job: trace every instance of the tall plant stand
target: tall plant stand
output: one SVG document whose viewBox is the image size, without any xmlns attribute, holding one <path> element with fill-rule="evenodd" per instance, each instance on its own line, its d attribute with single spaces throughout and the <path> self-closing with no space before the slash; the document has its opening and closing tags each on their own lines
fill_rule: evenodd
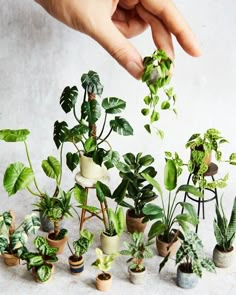
<svg viewBox="0 0 236 295">
<path fill-rule="evenodd" d="M 104 184 L 108 184 L 109 180 L 109 175 L 107 175 L 99 179 L 89 179 L 82 176 L 79 171 L 79 173 L 77 173 L 75 177 L 75 181 L 80 185 L 85 188 L 86 193 L 86 197 L 85 201 L 83 205 L 86 206 L 91 206 L 89 205 L 88 204 L 88 199 L 90 191 L 95 189 L 96 187 L 96 182 L 99 181 L 103 182 Z M 83 228 L 84 223 L 88 220 L 94 217 L 95 217 L 102 221 L 106 223 L 106 215 L 105 211 L 106 211 L 104 203 L 100 203 L 101 210 L 98 212 L 94 212 L 90 210 L 88 209 L 90 208 L 82 208 L 80 218 L 80 230 L 84 229 Z"/>
<path fill-rule="evenodd" d="M 201 208 L 202 206 L 202 216 L 204 220 L 205 218 L 205 203 L 210 202 L 215 200 L 215 201 L 218 206 L 218 193 L 216 188 L 214 189 L 207 188 L 201 191 L 204 197 L 200 198 L 195 198 L 191 196 L 190 196 L 188 192 L 185 192 L 183 201 L 185 202 L 187 198 L 195 202 L 197 202 L 197 213 L 199 219 L 200 215 Z M 211 178 L 214 182 L 215 180 L 214 176 L 216 175 L 218 171 L 218 167 L 215 163 L 211 163 L 207 171 L 207 172 L 204 173 L 204 178 L 207 177 L 211 177 Z M 191 183 L 193 174 L 191 172 L 188 177 L 187 184 L 187 185 Z M 207 198 L 205 198 L 205 193 L 206 191 L 210 192 L 211 196 Z M 198 231 L 198 224 L 196 227 L 196 234 Z M 183 210 L 182 208 L 182 212 L 183 214 Z"/>
</svg>

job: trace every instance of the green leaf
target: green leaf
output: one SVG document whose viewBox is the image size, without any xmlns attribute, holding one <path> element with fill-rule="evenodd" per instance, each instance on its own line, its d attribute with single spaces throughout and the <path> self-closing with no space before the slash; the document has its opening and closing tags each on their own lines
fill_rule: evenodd
<svg viewBox="0 0 236 295">
<path fill-rule="evenodd" d="M 79 203 L 77 204 L 83 204 L 81 205 L 85 204 L 87 197 L 87 193 L 85 188 L 80 185 L 76 183 L 73 190 L 75 200 Z"/>
<path fill-rule="evenodd" d="M 184 202 L 180 202 L 180 204 L 187 212 L 190 217 L 190 218 L 189 222 L 193 225 L 196 226 L 199 222 L 199 220 L 195 209 L 193 205 L 189 203 Z"/>
<path fill-rule="evenodd" d="M 120 204 L 123 200 L 125 198 L 129 182 L 129 180 L 127 179 L 122 179 L 121 183 L 118 186 L 114 191 L 111 197 L 113 199 L 114 199 L 117 204 Z"/>
<path fill-rule="evenodd" d="M 68 168 L 73 172 L 76 167 L 77 167 L 79 163 L 79 158 L 80 160 L 78 153 L 74 153 L 68 152 L 66 155 L 66 163 Z"/>
<path fill-rule="evenodd" d="M 150 112 L 150 110 L 146 108 L 143 108 L 141 111 L 142 115 L 147 116 Z"/>
<path fill-rule="evenodd" d="M 28 238 L 27 234 L 23 231 L 15 231 L 11 237 L 11 248 L 12 246 L 13 250 L 16 250 L 25 246 L 28 240 Z"/>
<path fill-rule="evenodd" d="M 142 173 L 141 175 L 158 191 L 161 196 L 163 196 L 163 194 L 160 184 L 153 178 L 147 174 L 143 173 L 145 174 Z"/>
<path fill-rule="evenodd" d="M 58 179 L 61 173 L 61 167 L 60 163 L 55 157 L 51 156 L 50 155 L 47 159 L 42 161 L 42 168 L 46 175 L 51 178 L 56 179 Z"/>
<path fill-rule="evenodd" d="M 203 198 L 203 196 L 202 192 L 198 191 L 200 190 L 195 187 L 196 186 L 190 185 L 183 185 L 179 186 L 176 192 L 176 194 L 181 191 L 184 192 L 186 192 L 200 198 Z"/>
<path fill-rule="evenodd" d="M 102 106 L 107 114 L 115 114 L 119 113 L 123 110 L 124 110 L 126 106 L 126 102 L 121 99 L 120 99 L 116 97 L 106 97 L 108 98 L 104 98 L 102 102 Z"/>
<path fill-rule="evenodd" d="M 152 114 L 151 115 L 151 123 L 158 121 L 160 119 L 160 115 L 159 112 L 153 110 Z"/>
<path fill-rule="evenodd" d="M 93 93 L 99 95 L 100 97 L 103 91 L 103 87 L 101 83 L 100 84 L 100 79 L 98 74 L 97 73 L 93 71 L 89 71 L 89 72 L 82 75 L 81 80 L 82 87 L 89 93 Z"/>
<path fill-rule="evenodd" d="M 96 139 L 92 138 L 94 137 L 90 137 L 85 141 L 84 148 L 86 153 L 89 153 L 95 151 L 97 145 L 96 143 Z"/>
<path fill-rule="evenodd" d="M 1 255 L 6 252 L 6 250 L 8 247 L 9 243 L 7 238 L 2 235 L 0 235 L 0 255 Z"/>
<path fill-rule="evenodd" d="M 144 125 L 144 127 L 149 134 L 151 134 L 151 128 L 149 124 L 145 124 L 147 125 Z"/>
<path fill-rule="evenodd" d="M 108 152 L 104 158 L 103 156 L 103 162 L 107 169 L 114 168 L 112 167 L 116 166 L 119 161 L 120 157 L 118 152 L 112 150 L 108 151 Z"/>
<path fill-rule="evenodd" d="M 52 267 L 48 265 L 44 265 L 46 264 L 42 265 L 42 266 L 38 268 L 37 273 L 39 280 L 42 282 L 48 281 L 51 276 L 52 271 Z"/>
<path fill-rule="evenodd" d="M 25 234 L 36 234 L 40 227 L 40 220 L 38 216 L 34 214 L 30 214 L 32 215 L 27 215 L 24 219 L 23 227 L 25 232 L 27 233 Z"/>
<path fill-rule="evenodd" d="M 110 126 L 112 129 L 114 131 L 121 135 L 126 136 L 133 135 L 133 129 L 126 119 L 122 118 L 118 116 L 116 116 L 115 119 L 110 121 Z"/>
<path fill-rule="evenodd" d="M 177 171 L 176 166 L 174 161 L 170 159 L 167 159 L 166 164 L 164 170 L 164 184 L 167 190 L 170 191 L 174 190 L 176 188 L 177 182 Z"/>
<path fill-rule="evenodd" d="M 57 149 L 61 146 L 60 145 L 66 141 L 66 139 L 68 132 L 68 126 L 66 122 L 64 121 L 61 122 L 57 121 L 54 124 L 54 129 L 53 138 L 56 145 Z"/>
<path fill-rule="evenodd" d="M 111 192 L 108 186 L 103 183 L 99 181 L 97 181 L 96 184 L 96 194 L 98 199 L 100 203 L 103 203 L 106 197 L 111 197 Z"/>
<path fill-rule="evenodd" d="M 146 215 L 153 215 L 155 216 L 160 214 L 161 212 L 163 216 L 163 209 L 160 207 L 154 204 L 152 204 L 148 203 L 150 204 L 146 204 L 143 209 L 142 212 Z"/>
<path fill-rule="evenodd" d="M 157 221 L 153 224 L 152 225 L 148 233 L 148 238 L 151 239 L 162 234 L 167 228 L 167 226 L 161 221 L 159 220 Z"/>
<path fill-rule="evenodd" d="M 233 236 L 236 232 L 236 198 L 235 196 L 233 206 L 230 219 L 228 226 L 227 238 L 231 238 L 231 236 Z"/>
<path fill-rule="evenodd" d="M 34 174 L 31 168 L 25 167 L 22 163 L 18 162 L 11 164 L 6 170 L 4 175 L 3 184 L 5 189 L 9 195 L 10 196 L 14 194 L 20 190 L 27 188 L 34 179 Z"/>
<path fill-rule="evenodd" d="M 76 86 L 71 87 L 67 86 L 63 91 L 63 92 L 60 98 L 60 103 L 63 110 L 67 113 L 71 111 L 71 110 L 75 105 L 77 100 L 78 94 L 78 90 Z"/>
<path fill-rule="evenodd" d="M 138 162 L 141 166 L 147 166 L 151 165 L 154 161 L 154 158 L 150 155 L 146 155 L 142 157 L 141 157 Z"/>
<path fill-rule="evenodd" d="M 170 102 L 168 101 L 163 101 L 161 105 L 161 109 L 165 110 L 170 108 Z"/>
<path fill-rule="evenodd" d="M 93 124 L 97 122 L 101 115 L 101 108 L 99 102 L 95 99 L 94 99 L 90 101 L 84 101 L 81 107 L 82 117 L 85 120 L 90 124 Z"/>
<path fill-rule="evenodd" d="M 30 133 L 30 131 L 26 129 L 10 130 L 12 129 L 2 129 L 4 130 L 0 130 L 0 140 L 2 140 L 6 142 L 17 142 L 26 141 L 27 137 Z"/>
</svg>

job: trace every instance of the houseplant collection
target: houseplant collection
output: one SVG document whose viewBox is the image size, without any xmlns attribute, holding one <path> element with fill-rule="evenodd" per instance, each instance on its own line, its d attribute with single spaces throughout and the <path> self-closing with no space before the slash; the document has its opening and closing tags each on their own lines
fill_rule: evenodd
<svg viewBox="0 0 236 295">
<path fill-rule="evenodd" d="M 205 258 L 202 252 L 203 246 L 199 236 L 191 231 L 200 222 L 192 204 L 179 200 L 179 194 L 189 193 L 196 198 L 202 198 L 204 189 L 226 186 L 227 177 L 211 182 L 206 182 L 204 176 L 210 164 L 205 162 L 211 150 L 215 151 L 217 160 L 223 160 L 220 146 L 227 141 L 218 130 L 212 128 L 207 130 L 203 137 L 199 134 L 192 135 L 185 146 L 191 150 L 190 162 L 186 166 L 177 153 L 165 152 L 165 165 L 163 173 L 158 170 L 152 155 L 141 152 L 135 154 L 128 151 L 121 157 L 118 151 L 113 150 L 109 137 L 113 132 L 126 136 L 133 135 L 133 129 L 127 120 L 119 115 L 125 110 L 126 102 L 122 99 L 112 96 L 99 100 L 103 92 L 103 87 L 97 73 L 93 71 L 81 75 L 82 97 L 77 86 L 65 87 L 60 98 L 60 104 L 65 113 L 72 113 L 76 124 L 71 127 L 64 121 L 55 121 L 53 138 L 60 155 L 60 160 L 53 156 L 48 156 L 41 164 L 44 173 L 53 181 L 52 192 L 45 192 L 39 187 L 33 167 L 27 143 L 28 129 L 0 129 L 0 141 L 11 142 L 22 142 L 25 148 L 27 164 L 16 162 L 9 165 L 4 173 L 3 185 L 9 197 L 24 189 L 37 198 L 33 203 L 42 218 L 46 217 L 53 224 L 52 231 L 45 236 L 37 236 L 33 243 L 38 252 L 29 251 L 26 245 L 28 233 L 36 233 L 41 223 L 36 215 L 28 215 L 19 227 L 15 228 L 13 211 L 7 211 L 0 215 L 0 255 L 11 254 L 26 262 L 27 269 L 31 270 L 37 282 L 47 282 L 54 271 L 54 263 L 58 261 L 57 254 L 62 254 L 70 229 L 64 229 L 60 224 L 65 217 L 73 218 L 72 209 L 76 211 L 73 205 L 74 198 L 80 209 L 85 209 L 104 223 L 100 234 L 101 249 L 96 248 L 97 259 L 91 264 L 101 271 L 96 280 L 97 290 L 105 291 L 111 288 L 112 277 L 108 272 L 119 253 L 119 240 L 125 229 L 125 219 L 124 208 L 128 208 L 126 215 L 126 225 L 132 241 L 124 241 L 125 248 L 120 253 L 128 256 L 130 280 L 135 284 L 142 284 L 142 275 L 146 273 L 147 267 L 143 260 L 153 256 L 152 238 L 156 238 L 156 244 L 159 255 L 165 257 L 160 266 L 161 270 L 170 256 L 175 256 L 178 265 L 177 276 L 177 285 L 186 288 L 181 282 L 193 280 L 188 278 L 180 279 L 181 272 L 187 270 L 189 274 L 201 277 L 203 268 L 214 272 L 214 265 L 209 258 Z M 151 134 L 154 128 L 159 136 L 163 138 L 164 132 L 155 125 L 160 120 L 160 111 L 169 109 L 175 111 L 175 96 L 173 88 L 168 86 L 171 76 L 172 61 L 160 49 L 144 59 L 144 72 L 141 80 L 146 83 L 149 93 L 144 99 L 146 106 L 142 111 L 142 115 L 149 116 L 149 123 L 144 127 Z M 214 220 L 214 231 L 217 243 L 213 256 L 214 264 L 221 267 L 216 260 L 216 251 L 231 252 L 236 232 L 236 199 L 235 199 L 229 223 L 226 218 L 222 204 L 216 207 L 216 216 Z M 81 228 L 78 239 L 68 244 L 71 254 L 69 260 L 71 274 L 83 274 L 85 262 L 83 256 L 92 245 L 96 234 Z M 100 208 L 86 204 L 88 189 L 77 183 L 67 191 L 61 188 L 63 170 L 62 166 L 63 160 L 72 173 L 80 165 L 79 172 L 83 178 L 93 180 L 97 200 L 100 204 Z M 119 174 L 118 184 L 112 193 L 108 184 L 102 181 L 108 169 L 115 168 Z M 193 185 L 180 183 L 180 176 L 187 166 L 187 174 L 192 173 Z M 64 145 L 69 141 L 75 150 L 66 153 L 64 160 Z M 226 162 L 236 165 L 236 154 L 233 153 Z M 152 223 L 148 232 L 146 241 L 145 229 L 147 222 Z M 155 179 L 163 176 L 163 184 Z M 61 249 L 58 243 L 61 239 L 64 243 Z M 161 92 L 166 96 L 161 100 Z M 139 225 L 134 225 L 137 219 Z"/>
</svg>

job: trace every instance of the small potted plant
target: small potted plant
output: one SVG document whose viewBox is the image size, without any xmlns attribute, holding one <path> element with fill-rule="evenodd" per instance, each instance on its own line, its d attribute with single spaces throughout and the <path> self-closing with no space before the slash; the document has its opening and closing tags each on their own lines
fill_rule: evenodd
<svg viewBox="0 0 236 295">
<path fill-rule="evenodd" d="M 34 204 L 38 208 L 34 210 L 41 212 L 43 216 L 47 216 L 47 217 L 53 224 L 53 231 L 48 233 L 47 238 L 46 236 L 47 241 L 50 246 L 58 248 L 57 254 L 63 253 L 65 244 L 66 244 L 68 237 L 67 238 L 68 231 L 65 229 L 60 229 L 60 222 L 66 217 L 72 216 L 71 211 L 72 206 L 71 205 L 71 197 L 72 191 L 65 192 L 60 190 L 58 195 L 51 197 L 45 193 L 45 198 L 41 198 L 39 202 Z"/>
<path fill-rule="evenodd" d="M 115 132 L 121 135 L 128 136 L 133 134 L 133 130 L 127 120 L 119 116 L 114 116 L 109 122 L 109 127 L 107 127 L 107 120 L 110 115 L 115 115 L 120 113 L 125 109 L 126 105 L 125 101 L 116 97 L 108 97 L 103 99 L 101 105 L 98 98 L 102 95 L 103 89 L 100 79 L 97 73 L 92 70 L 87 73 L 82 75 L 81 80 L 81 84 L 84 90 L 84 94 L 80 101 L 80 107 L 76 106 L 78 95 L 78 88 L 75 86 L 71 87 L 67 86 L 63 91 L 60 100 L 61 108 L 67 113 L 72 111 L 77 125 L 70 129 L 65 121 L 60 122 L 56 121 L 54 125 L 54 140 L 58 149 L 65 142 L 72 142 L 76 149 L 74 153 L 69 152 L 66 156 L 68 168 L 72 171 L 76 168 L 79 162 L 82 176 L 86 178 L 91 178 L 98 179 L 104 176 L 107 172 L 105 168 L 112 168 L 119 158 L 118 153 L 113 150 L 107 140 L 111 133 Z M 102 111 L 104 111 L 104 117 L 102 118 Z M 76 115 L 79 109 L 80 115 Z M 101 124 L 95 125 L 101 120 Z M 100 130 L 97 129 L 101 126 Z"/>
<path fill-rule="evenodd" d="M 28 234 L 36 234 L 40 226 L 40 222 L 38 217 L 34 214 L 28 215 L 24 218 L 23 222 L 15 229 L 15 217 L 12 211 L 8 212 L 4 212 L 0 217 L 0 255 L 2 255 L 4 259 L 5 264 L 9 266 L 15 266 L 19 264 L 20 260 L 20 256 L 25 247 L 28 240 Z"/>
<path fill-rule="evenodd" d="M 31 270 L 36 282 L 38 282 L 42 283 L 48 281 L 53 273 L 54 267 L 53 263 L 57 261 L 58 261 L 58 259 L 56 255 L 57 249 L 57 248 L 49 246 L 45 238 L 41 236 L 37 236 L 34 240 L 34 246 L 36 247 L 37 251 L 38 252 L 30 252 L 26 249 L 21 255 L 21 259 L 26 261 L 28 270 Z"/>
<path fill-rule="evenodd" d="M 197 234 L 191 231 L 187 231 L 184 235 L 180 235 L 181 244 L 176 254 L 176 265 L 178 265 L 177 270 L 177 276 L 176 281 L 178 286 L 186 289 L 193 288 L 198 284 L 198 279 L 202 277 L 203 269 L 205 269 L 210 272 L 215 272 L 215 266 L 213 262 L 208 258 L 202 256 L 203 246 L 202 242 L 199 238 Z M 163 268 L 168 259 L 168 254 L 160 265 L 159 272 Z"/>
<path fill-rule="evenodd" d="M 78 240 L 74 241 L 73 244 L 74 252 L 72 249 L 69 243 L 68 244 L 70 250 L 72 255 L 69 257 L 68 262 L 69 260 L 70 270 L 71 274 L 76 275 L 80 274 L 83 272 L 84 268 L 84 260 L 83 256 L 88 250 L 90 246 L 93 242 L 93 235 L 92 233 L 85 229 L 80 232 L 80 236 Z"/>
<path fill-rule="evenodd" d="M 92 266 L 93 266 L 100 270 L 102 272 L 97 276 L 96 281 L 96 288 L 101 291 L 107 291 L 111 289 L 112 283 L 112 275 L 109 273 L 108 272 L 111 268 L 112 264 L 114 261 L 114 260 L 118 255 L 118 253 L 114 253 L 109 255 L 104 255 L 101 249 L 97 248 L 96 249 L 95 251 L 97 256 L 96 262 L 95 260 L 92 264 Z"/>
<path fill-rule="evenodd" d="M 216 216 L 214 219 L 214 233 L 216 240 L 217 244 L 213 251 L 213 261 L 217 267 L 221 267 L 223 268 L 228 267 L 232 264 L 233 260 L 234 252 L 234 248 L 233 244 L 235 239 L 236 231 L 236 197 L 235 197 L 233 206 L 229 222 L 228 221 L 225 215 L 224 209 L 222 203 L 222 198 L 221 201 L 220 206 L 216 206 Z"/>
<path fill-rule="evenodd" d="M 147 174 L 152 177 L 156 176 L 157 172 L 151 164 L 154 162 L 154 158 L 150 155 L 142 155 L 142 152 L 135 155 L 131 153 L 126 153 L 128 154 L 123 155 L 124 162 L 119 162 L 116 166 L 120 172 L 120 176 L 122 179 L 121 185 L 127 186 L 125 197 L 121 203 L 120 201 L 120 205 L 129 208 L 126 213 L 126 222 L 127 230 L 131 233 L 136 232 L 134 231 L 142 232 L 145 230 L 147 223 L 142 223 L 144 216 L 143 211 L 143 207 L 148 203 L 152 201 L 156 198 L 156 194 L 153 191 L 153 186 L 146 181 L 142 174 L 143 173 Z M 125 199 L 132 200 L 133 205 L 126 201 Z"/>
<path fill-rule="evenodd" d="M 198 222 L 198 217 L 192 204 L 185 202 L 177 202 L 176 200 L 179 192 L 187 192 L 198 197 L 202 197 L 201 192 L 193 186 L 189 185 L 180 185 L 177 189 L 178 167 L 177 162 L 173 159 L 167 158 L 164 170 L 164 183 L 165 187 L 168 192 L 168 196 L 167 203 L 164 199 L 164 195 L 160 184 L 154 179 L 148 175 L 143 175 L 154 187 L 158 192 L 160 196 L 162 207 L 154 204 L 147 204 L 143 209 L 143 213 L 146 215 L 144 220 L 156 220 L 151 227 L 148 234 L 149 239 L 156 237 L 156 243 L 158 252 L 160 256 L 166 256 L 169 251 L 171 256 L 174 256 L 179 244 L 178 239 L 178 230 L 175 230 L 174 225 L 176 224 L 184 230 L 188 229 L 189 225 L 197 226 Z M 184 209 L 184 213 L 176 213 L 177 207 L 181 207 Z M 172 196 L 172 192 L 176 189 L 174 196 Z"/>
<path fill-rule="evenodd" d="M 124 244 L 126 248 L 125 250 L 121 250 L 119 254 L 130 256 L 132 257 L 126 261 L 130 264 L 128 269 L 130 280 L 133 284 L 144 284 L 147 271 L 147 270 L 143 262 L 143 260 L 147 258 L 151 258 L 153 255 L 153 253 L 149 246 L 153 243 L 151 242 L 145 242 L 144 239 L 144 235 L 142 232 L 138 233 L 139 232 L 134 232 L 131 236 L 132 242 L 129 243 L 125 241 Z"/>
</svg>

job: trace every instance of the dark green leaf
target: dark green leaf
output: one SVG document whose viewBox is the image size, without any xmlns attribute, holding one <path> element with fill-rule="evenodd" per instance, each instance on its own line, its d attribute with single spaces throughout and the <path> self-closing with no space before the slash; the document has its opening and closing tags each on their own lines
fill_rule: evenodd
<svg viewBox="0 0 236 295">
<path fill-rule="evenodd" d="M 66 155 L 66 163 L 68 168 L 73 172 L 76 167 L 78 166 L 79 162 L 79 157 L 78 153 L 74 153 L 68 152 Z"/>
<path fill-rule="evenodd" d="M 120 99 L 116 97 L 106 97 L 108 98 L 104 98 L 102 102 L 102 106 L 105 110 L 106 113 L 111 114 L 115 114 L 119 113 L 123 110 L 124 110 L 126 106 L 126 102 L 121 99 Z"/>
<path fill-rule="evenodd" d="M 53 138 L 57 148 L 59 148 L 61 144 L 65 142 L 68 132 L 68 126 L 66 122 L 64 121 L 60 122 L 56 121 L 54 124 L 54 129 Z"/>
<path fill-rule="evenodd" d="M 122 118 L 118 116 L 116 116 L 115 119 L 110 121 L 110 126 L 112 129 L 114 131 L 121 135 L 126 136 L 133 135 L 133 129 L 126 119 Z"/>
<path fill-rule="evenodd" d="M 105 198 L 108 197 L 110 198 L 111 196 L 111 192 L 108 186 L 103 183 L 99 181 L 97 181 L 96 184 L 96 194 L 98 199 L 100 203 L 104 202 Z"/>
<path fill-rule="evenodd" d="M 78 90 L 76 86 L 71 87 L 67 86 L 63 91 L 63 92 L 60 98 L 60 103 L 62 108 L 66 113 L 70 112 L 73 107 L 75 106 L 77 99 L 78 94 Z"/>
</svg>

